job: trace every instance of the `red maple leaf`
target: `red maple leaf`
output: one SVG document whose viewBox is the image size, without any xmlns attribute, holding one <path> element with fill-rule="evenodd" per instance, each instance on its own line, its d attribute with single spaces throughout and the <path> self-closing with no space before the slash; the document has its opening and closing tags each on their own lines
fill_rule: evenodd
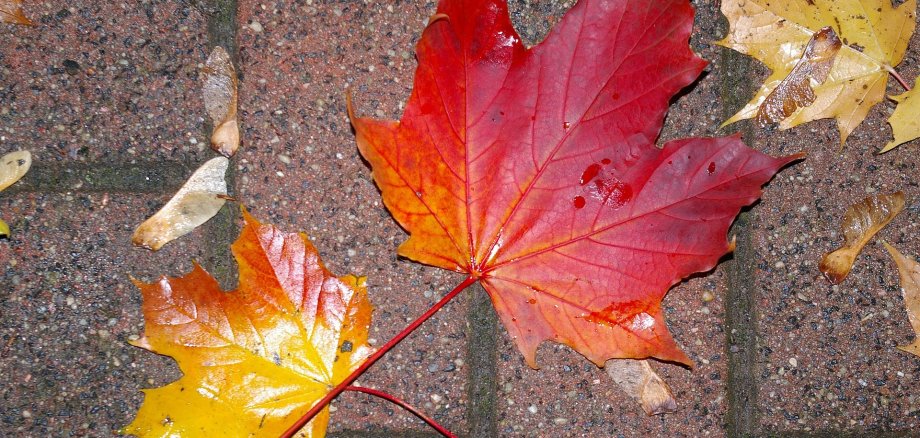
<svg viewBox="0 0 920 438">
<path fill-rule="evenodd" d="M 508 331 L 531 366 L 536 367 L 535 350 L 544 339 L 569 345 L 600 366 L 609 358 L 656 358 L 690 364 L 690 360 L 676 345 L 665 325 L 660 302 L 670 287 L 691 273 L 710 270 L 731 247 L 725 234 L 737 211 L 758 199 L 762 185 L 795 156 L 776 159 L 747 148 L 737 137 L 688 139 L 669 142 L 660 150 L 655 145 L 670 98 L 696 78 L 706 64 L 687 47 L 693 13 L 686 0 L 583 0 L 571 9 L 541 44 L 526 50 L 511 24 L 502 0 L 443 0 L 417 47 L 418 65 L 414 89 L 400 122 L 352 117 L 361 153 L 370 163 L 388 209 L 412 236 L 399 247 L 399 254 L 420 262 L 469 274 L 481 281 Z"/>
</svg>

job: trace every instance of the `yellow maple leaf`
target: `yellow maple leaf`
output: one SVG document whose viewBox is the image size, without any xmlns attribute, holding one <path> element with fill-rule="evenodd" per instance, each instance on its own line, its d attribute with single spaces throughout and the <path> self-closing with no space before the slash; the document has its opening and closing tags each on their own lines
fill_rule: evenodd
<svg viewBox="0 0 920 438">
<path fill-rule="evenodd" d="M 159 388 L 145 390 L 145 399 L 134 421 L 121 431 L 146 437 L 187 436 L 279 436 L 302 414 L 359 366 L 373 349 L 366 343 L 371 311 L 363 278 L 351 276 L 335 277 L 323 265 L 315 248 L 303 234 L 283 233 L 270 225 L 263 225 L 244 212 L 246 223 L 232 249 L 239 264 L 239 289 L 229 293 L 221 291 L 216 281 L 197 264 L 192 272 L 181 278 L 163 278 L 152 284 L 136 283 L 144 298 L 145 334 L 134 345 L 174 358 L 184 374 L 179 380 Z M 301 430 L 299 436 L 323 437 L 328 422 L 329 410 L 325 409 Z"/>
<path fill-rule="evenodd" d="M 888 121 L 893 130 L 894 140 L 888 143 L 879 153 L 887 152 L 899 145 L 920 137 L 920 92 L 916 86 L 912 90 L 897 96 L 890 97 L 899 103 Z"/>
<path fill-rule="evenodd" d="M 915 340 L 910 344 L 897 347 L 901 350 L 920 357 L 920 264 L 910 258 L 904 256 L 888 243 L 883 243 L 895 262 L 899 272 L 901 287 L 909 322 L 915 334 Z"/>
<path fill-rule="evenodd" d="M 827 79 L 822 84 L 812 84 L 816 98 L 811 105 L 800 108 L 780 123 L 780 129 L 787 129 L 809 121 L 825 118 L 834 118 L 841 134 L 841 145 L 864 119 L 870 109 L 884 98 L 888 75 L 902 60 L 910 38 L 915 28 L 916 0 L 908 0 L 896 8 L 891 5 L 890 0 L 725 0 L 722 4 L 722 11 L 729 20 L 730 28 L 728 36 L 716 43 L 755 57 L 773 71 L 755 96 L 746 106 L 728 120 L 724 124 L 755 117 L 761 104 L 792 70 L 801 57 L 808 42 L 822 27 L 831 26 L 844 44 L 837 55 Z"/>
</svg>

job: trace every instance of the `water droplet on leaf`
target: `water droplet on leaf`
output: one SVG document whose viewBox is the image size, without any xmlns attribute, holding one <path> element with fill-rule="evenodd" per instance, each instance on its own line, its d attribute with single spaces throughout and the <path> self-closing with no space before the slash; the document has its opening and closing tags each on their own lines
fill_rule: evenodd
<svg viewBox="0 0 920 438">
<path fill-rule="evenodd" d="M 602 168 L 600 164 L 594 163 L 596 164 L 592 164 L 585 169 L 580 179 L 580 184 L 585 185 L 595 178 Z"/>
</svg>

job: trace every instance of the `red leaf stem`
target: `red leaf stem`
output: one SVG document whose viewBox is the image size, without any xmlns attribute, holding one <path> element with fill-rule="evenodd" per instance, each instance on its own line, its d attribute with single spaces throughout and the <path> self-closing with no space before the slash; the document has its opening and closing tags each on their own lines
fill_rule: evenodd
<svg viewBox="0 0 920 438">
<path fill-rule="evenodd" d="M 401 407 L 415 415 L 421 419 L 444 436 L 450 438 L 455 438 L 457 437 L 444 427 L 413 406 L 398 398 L 388 393 L 374 389 L 357 386 L 349 386 L 344 389 L 350 391 L 361 392 L 385 399 Z"/>
<path fill-rule="evenodd" d="M 907 91 L 911 91 L 911 87 L 909 85 L 899 73 L 891 67 L 886 65 L 885 68 L 894 79 Z"/>
<path fill-rule="evenodd" d="M 337 396 L 343 391 L 379 359 L 443 307 L 464 289 L 477 281 L 479 279 L 469 276 L 423 314 L 390 340 L 377 351 L 366 359 L 360 366 L 314 405 L 309 411 L 300 418 L 283 434 L 281 438 L 291 438 L 317 414 Z"/>
</svg>

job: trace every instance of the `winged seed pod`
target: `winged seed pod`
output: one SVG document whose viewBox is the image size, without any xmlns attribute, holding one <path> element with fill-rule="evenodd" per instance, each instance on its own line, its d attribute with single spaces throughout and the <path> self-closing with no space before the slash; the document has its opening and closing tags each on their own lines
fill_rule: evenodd
<svg viewBox="0 0 920 438">
<path fill-rule="evenodd" d="M 202 72 L 204 76 L 204 83 L 202 91 L 206 110 L 214 125 L 214 129 L 210 140 L 212 149 L 227 157 L 232 156 L 238 149 L 240 142 L 240 137 L 237 116 L 237 77 L 229 55 L 222 47 L 217 46 L 212 51 Z"/>
<path fill-rule="evenodd" d="M 756 115 L 756 121 L 762 126 L 780 122 L 793 114 L 797 109 L 811 105 L 817 97 L 814 92 L 812 83 L 819 85 L 825 82 L 832 67 L 836 56 L 842 44 L 834 31 L 831 27 L 824 27 L 814 35 L 807 45 L 801 58 L 785 79 L 767 96 Z"/>
<path fill-rule="evenodd" d="M 604 367 L 607 373 L 621 389 L 638 402 L 647 415 L 657 415 L 677 411 L 677 404 L 669 387 L 651 366 L 648 360 L 614 359 L 606 362 Z"/>
<path fill-rule="evenodd" d="M 23 177 L 27 172 L 31 165 L 31 155 L 29 151 L 22 150 L 9 153 L 0 158 L 0 191 L 1 191 L 13 184 Z M 10 236 L 10 231 L 9 226 L 2 220 L 0 220 L 0 238 Z"/>
<path fill-rule="evenodd" d="M 819 269 L 832 284 L 839 284 L 844 280 L 851 270 L 856 258 L 869 240 L 903 210 L 905 205 L 905 194 L 900 191 L 890 195 L 869 196 L 858 203 L 851 205 L 846 212 L 841 225 L 845 240 L 844 245 L 836 250 L 824 255 L 819 265 Z"/>
<path fill-rule="evenodd" d="M 204 164 L 194 172 L 187 182 L 179 190 L 170 201 L 155 214 L 144 222 L 136 229 L 132 239 L 134 245 L 156 251 L 169 242 L 190 232 L 216 215 L 226 201 L 227 191 L 225 175 L 230 160 L 224 157 L 215 157 Z"/>
<path fill-rule="evenodd" d="M 19 180 L 27 173 L 31 165 L 31 155 L 29 151 L 22 150 L 9 153 L 0 158 L 0 192 Z"/>
</svg>

